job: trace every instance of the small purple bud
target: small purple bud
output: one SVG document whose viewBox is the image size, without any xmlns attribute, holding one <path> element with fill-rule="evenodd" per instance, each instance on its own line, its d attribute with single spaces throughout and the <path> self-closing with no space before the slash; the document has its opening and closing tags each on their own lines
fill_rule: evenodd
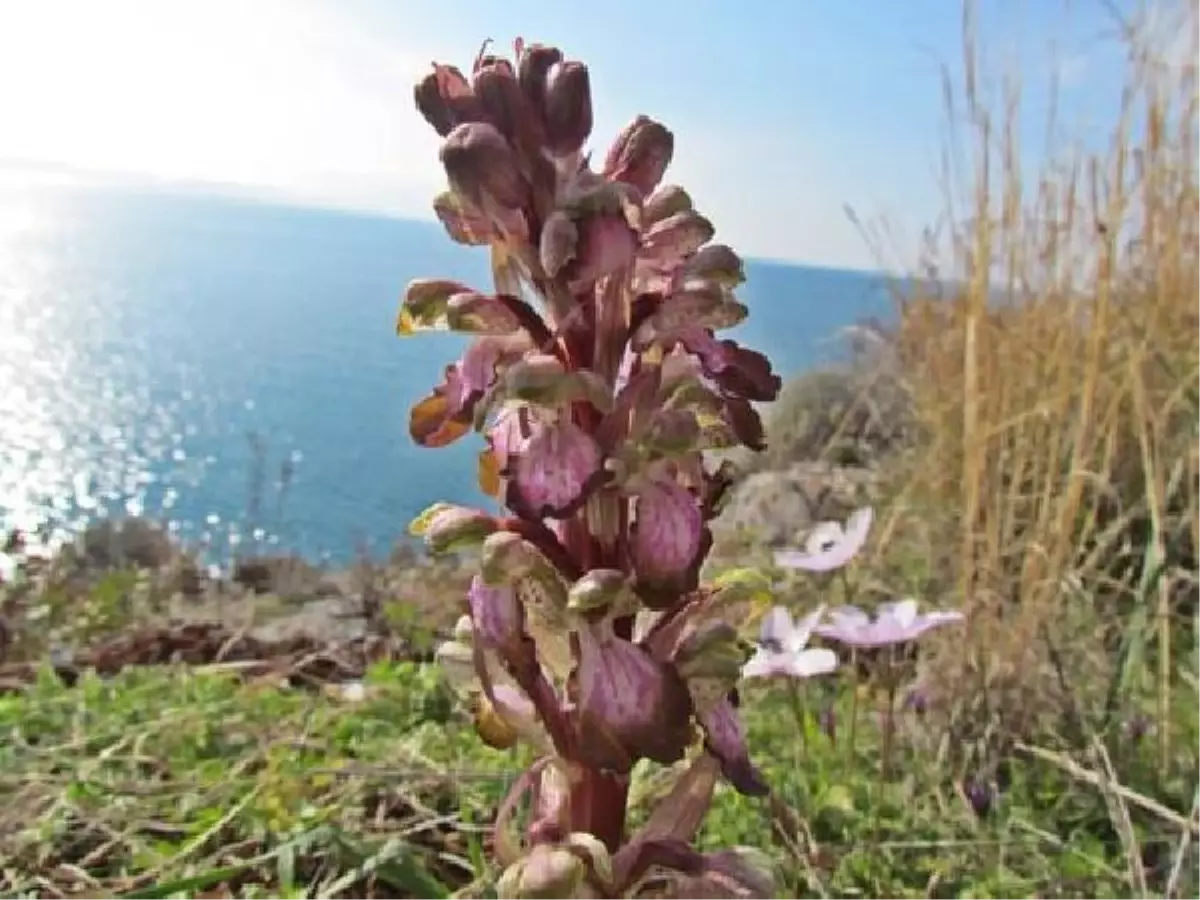
<svg viewBox="0 0 1200 900">
<path fill-rule="evenodd" d="M 819 715 L 819 725 L 822 731 L 829 739 L 832 743 L 836 745 L 837 735 L 837 714 L 835 706 L 831 703 L 822 706 Z"/>
<path fill-rule="evenodd" d="M 1125 732 L 1130 742 L 1136 745 L 1142 741 L 1147 735 L 1152 733 L 1154 729 L 1154 725 L 1150 718 L 1143 714 L 1138 713 L 1131 717 L 1125 724 Z"/>
<path fill-rule="evenodd" d="M 986 818 L 992 809 L 994 797 L 992 788 L 985 780 L 969 775 L 962 784 L 963 792 L 975 814 L 980 818 Z"/>
<path fill-rule="evenodd" d="M 578 692 L 577 707 L 581 756 L 590 765 L 627 774 L 638 759 L 646 758 L 669 765 L 681 758 L 692 737 L 690 723 L 692 708 L 687 688 L 673 668 L 658 662 L 640 647 L 613 635 L 608 625 L 584 627 L 579 633 Z"/>
<path fill-rule="evenodd" d="M 608 152 L 602 175 L 608 180 L 627 183 L 638 189 L 644 197 L 649 196 L 660 182 L 673 156 L 674 136 L 665 126 L 643 115 L 639 115 L 620 134 Z"/>
<path fill-rule="evenodd" d="M 501 133 L 492 124 L 481 122 L 469 122 L 458 126 L 446 137 L 440 152 L 440 157 L 453 191 L 484 210 L 490 204 L 504 211 L 520 210 L 528 198 L 528 187 L 520 174 L 514 152 Z"/>
<path fill-rule="evenodd" d="M 518 81 L 532 108 L 541 114 L 544 109 L 547 86 L 551 70 L 562 61 L 562 52 L 557 48 L 535 43 L 524 46 L 518 56 Z"/>
<path fill-rule="evenodd" d="M 911 711 L 919 715 L 924 715 L 928 710 L 929 702 L 928 693 L 921 688 L 917 687 L 909 691 L 904 700 L 903 707 L 906 710 Z"/>
<path fill-rule="evenodd" d="M 547 147 L 552 154 L 562 157 L 571 155 L 579 151 L 589 136 L 593 126 L 593 113 L 588 69 L 582 62 L 565 61 L 553 66 L 545 85 L 544 114 Z"/>
<path fill-rule="evenodd" d="M 414 88 L 414 97 L 418 110 L 440 136 L 444 137 L 460 124 L 483 119 L 483 111 L 468 82 L 459 69 L 451 65 L 434 64 L 434 71 L 426 75 Z"/>
<path fill-rule="evenodd" d="M 525 94 L 520 88 L 513 66 L 508 60 L 496 57 L 490 57 L 478 66 L 472 78 L 472 87 L 485 117 L 513 146 L 536 150 L 536 137 L 540 124 Z"/>
</svg>

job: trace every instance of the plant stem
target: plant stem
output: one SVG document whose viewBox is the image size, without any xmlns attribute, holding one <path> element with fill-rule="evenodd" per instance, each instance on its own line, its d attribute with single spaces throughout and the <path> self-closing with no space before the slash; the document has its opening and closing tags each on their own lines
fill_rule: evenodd
<svg viewBox="0 0 1200 900">
<path fill-rule="evenodd" d="M 897 680 L 894 671 L 894 659 L 895 647 L 889 647 L 887 652 L 884 672 L 885 684 L 885 703 L 882 742 L 881 776 L 884 781 L 888 780 L 890 773 L 890 765 L 894 739 L 895 725 L 895 701 L 897 689 Z"/>
<path fill-rule="evenodd" d="M 603 842 L 612 854 L 623 844 L 629 785 L 629 777 L 588 768 L 583 771 L 571 789 L 571 831 L 588 832 Z"/>
</svg>

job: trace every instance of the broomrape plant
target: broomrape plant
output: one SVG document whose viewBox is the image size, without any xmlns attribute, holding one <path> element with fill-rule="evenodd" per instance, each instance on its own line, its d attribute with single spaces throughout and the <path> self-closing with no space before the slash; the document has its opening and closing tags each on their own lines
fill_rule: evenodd
<svg viewBox="0 0 1200 900">
<path fill-rule="evenodd" d="M 682 187 L 661 183 L 673 155 L 674 136 L 663 124 L 639 115 L 618 135 L 597 168 L 583 149 L 593 127 L 588 68 L 552 47 L 516 41 L 512 60 L 481 51 L 468 78 L 456 67 L 439 63 L 415 88 L 416 106 L 443 139 L 440 158 L 450 186 L 433 207 L 454 242 L 490 248 L 494 285 L 480 289 L 449 280 L 418 280 L 408 286 L 396 327 L 401 336 L 438 328 L 470 335 L 470 343 L 439 384 L 410 411 L 410 435 L 419 444 L 436 449 L 475 431 L 486 437 L 477 472 L 482 491 L 503 501 L 507 515 L 437 503 L 411 525 L 434 553 L 477 547 L 480 561 L 455 638 L 438 650 L 449 675 L 470 695 L 482 737 L 497 747 L 527 740 L 541 753 L 504 802 L 494 827 L 500 896 L 635 896 L 666 889 L 668 896 L 769 896 L 773 892 L 769 861 L 747 848 L 704 854 L 691 847 L 720 776 L 747 795 L 764 795 L 768 788 L 749 756 L 732 691 L 747 656 L 724 610 L 758 588 L 745 578 L 701 586 L 698 574 L 712 542 L 708 526 L 732 480 L 727 467 L 708 465 L 702 451 L 740 445 L 762 450 L 765 435 L 753 403 L 775 399 L 781 383 L 765 356 L 714 335 L 748 315 L 732 291 L 744 279 L 742 261 L 730 247 L 710 242 L 715 230 Z M 680 765 L 681 776 L 639 831 L 627 835 L 625 821 L 631 770 L 641 760 Z M 528 795 L 531 814 L 522 835 L 514 829 L 515 811 Z"/>
</svg>

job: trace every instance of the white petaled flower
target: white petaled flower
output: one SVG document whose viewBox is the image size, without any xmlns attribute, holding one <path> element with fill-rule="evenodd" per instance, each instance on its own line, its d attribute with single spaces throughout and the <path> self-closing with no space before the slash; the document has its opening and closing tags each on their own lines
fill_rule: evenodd
<svg viewBox="0 0 1200 900">
<path fill-rule="evenodd" d="M 777 551 L 774 558 L 776 566 L 814 572 L 828 572 L 844 566 L 860 551 L 866 540 L 873 518 L 872 507 L 863 507 L 851 514 L 844 525 L 833 521 L 822 522 L 813 528 L 807 539 L 803 550 L 794 549 Z"/>
<path fill-rule="evenodd" d="M 952 610 L 936 610 L 920 613 L 916 600 L 911 598 L 881 605 L 874 616 L 854 606 L 844 606 L 833 609 L 827 622 L 815 626 L 815 632 L 822 637 L 838 641 L 849 646 L 866 648 L 905 643 L 915 640 L 930 630 L 941 625 L 961 621 L 964 617 L 963 612 Z"/>
<path fill-rule="evenodd" d="M 745 679 L 773 677 L 805 678 L 830 672 L 837 668 L 838 658 L 834 652 L 825 648 L 807 648 L 807 644 L 825 609 L 823 605 L 795 622 L 786 609 L 778 606 L 772 608 L 764 618 L 760 631 L 760 645 L 753 656 L 743 667 L 742 674 Z"/>
</svg>

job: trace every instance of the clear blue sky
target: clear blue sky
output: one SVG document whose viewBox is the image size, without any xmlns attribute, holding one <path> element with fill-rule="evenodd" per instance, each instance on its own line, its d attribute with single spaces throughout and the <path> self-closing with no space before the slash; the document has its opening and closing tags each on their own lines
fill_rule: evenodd
<svg viewBox="0 0 1200 900">
<path fill-rule="evenodd" d="M 557 44 L 591 66 L 597 118 L 593 147 L 602 153 L 615 129 L 640 111 L 662 119 L 677 133 L 674 179 L 687 185 L 724 238 L 747 254 L 849 267 L 871 267 L 871 254 L 842 211 L 848 203 L 867 218 L 886 217 L 910 243 L 941 209 L 934 176 L 943 123 L 938 67 L 961 68 L 961 7 L 958 0 L 627 0 L 598 3 L 472 0 L 0 0 L 0 159 L 161 178 L 218 181 L 324 204 L 428 218 L 429 199 L 440 184 L 435 137 L 412 109 L 411 84 L 432 58 L 468 66 L 483 37 L 508 47 L 515 36 Z M 1060 107 L 1068 132 L 1094 135 L 1118 102 L 1121 73 L 1112 15 L 1099 0 L 983 0 L 980 21 L 991 73 L 1022 72 L 1030 159 L 1040 151 L 1051 72 L 1061 75 Z"/>
</svg>

